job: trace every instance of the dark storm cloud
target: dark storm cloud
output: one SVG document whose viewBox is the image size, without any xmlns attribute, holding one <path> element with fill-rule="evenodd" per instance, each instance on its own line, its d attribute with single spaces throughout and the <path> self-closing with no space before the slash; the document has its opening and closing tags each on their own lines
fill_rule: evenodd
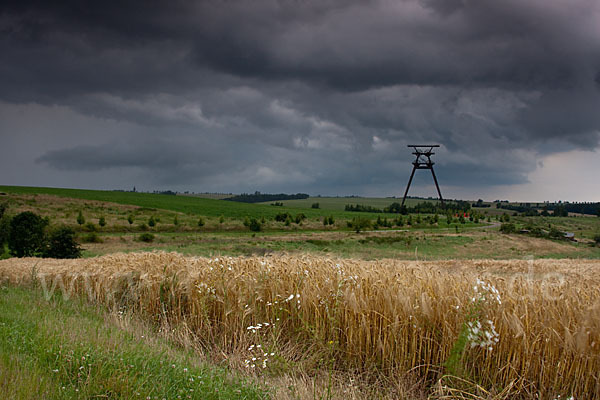
<svg viewBox="0 0 600 400">
<path fill-rule="evenodd" d="M 385 188 L 388 181 L 404 181 L 410 156 L 404 145 L 417 141 L 441 142 L 438 164 L 443 183 L 459 186 L 522 183 L 536 166 L 536 157 L 555 152 L 598 147 L 600 137 L 600 7 L 596 0 L 475 1 L 471 0 L 335 1 L 270 1 L 80 2 L 6 1 L 0 8 L 0 87 L 0 100 L 9 103 L 60 105 L 89 117 L 91 125 L 103 120 L 133 127 L 118 140 L 80 133 L 80 140 L 54 144 L 38 154 L 36 165 L 71 171 L 137 169 L 162 182 L 220 187 L 220 180 L 229 180 L 247 190 L 256 189 L 359 192 L 364 186 Z"/>
</svg>

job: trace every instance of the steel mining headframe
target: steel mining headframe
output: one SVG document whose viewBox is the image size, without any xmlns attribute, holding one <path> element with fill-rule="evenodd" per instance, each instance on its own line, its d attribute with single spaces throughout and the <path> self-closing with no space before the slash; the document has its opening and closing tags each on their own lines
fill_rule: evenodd
<svg viewBox="0 0 600 400">
<path fill-rule="evenodd" d="M 434 155 L 433 149 L 441 145 L 409 145 L 406 147 L 412 147 L 414 150 L 413 154 L 417 157 L 413 163 L 413 169 L 410 176 L 403 199 L 402 205 L 404 205 L 414 174 L 417 169 L 430 169 L 434 180 L 442 207 L 444 207 L 444 202 L 433 167 L 434 163 L 431 159 L 431 156 Z"/>
</svg>

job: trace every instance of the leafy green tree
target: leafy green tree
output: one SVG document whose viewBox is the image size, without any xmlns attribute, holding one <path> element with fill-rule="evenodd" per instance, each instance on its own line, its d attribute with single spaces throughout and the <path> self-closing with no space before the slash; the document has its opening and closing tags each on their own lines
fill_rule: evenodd
<svg viewBox="0 0 600 400">
<path fill-rule="evenodd" d="M 44 254 L 47 257 L 65 259 L 79 258 L 81 255 L 81 250 L 78 244 L 75 240 L 75 231 L 68 227 L 64 226 L 55 229 L 50 232 L 48 236 L 47 245 Z"/>
<path fill-rule="evenodd" d="M 568 212 L 565 207 L 564 205 L 559 205 L 555 207 L 553 212 L 553 216 L 558 217 L 566 217 L 568 216 Z"/>
<path fill-rule="evenodd" d="M 104 216 L 101 216 L 99 219 L 98 224 L 101 228 L 102 227 L 106 226 L 106 221 Z"/>
<path fill-rule="evenodd" d="M 311 206 L 311 208 L 315 209 L 319 209 L 320 208 L 320 204 L 317 202 L 318 203 L 313 203 Z"/>
<path fill-rule="evenodd" d="M 225 222 L 225 218 L 224 215 L 221 215 L 219 218 L 219 223 L 222 224 Z"/>
<path fill-rule="evenodd" d="M 203 227 L 205 224 L 205 220 L 201 217 L 200 216 L 197 223 L 198 227 Z"/>
<path fill-rule="evenodd" d="M 7 215 L 6 214 L 1 217 L 0 218 L 0 256 L 4 251 L 4 244 L 8 242 L 10 233 L 10 228 L 11 218 Z"/>
<path fill-rule="evenodd" d="M 129 214 L 127 220 L 130 225 L 132 225 L 134 223 L 134 219 L 133 214 Z"/>
<path fill-rule="evenodd" d="M 41 255 L 44 249 L 45 239 L 45 229 L 49 221 L 32 212 L 26 211 L 15 216 L 10 223 L 10 233 L 8 241 L 8 245 L 11 253 L 17 257 L 27 257 Z"/>
<path fill-rule="evenodd" d="M 153 227 L 156 225 L 156 221 L 154 217 L 155 216 L 151 216 L 148 221 L 148 226 Z"/>
<path fill-rule="evenodd" d="M 84 224 L 85 223 L 85 219 L 81 210 L 80 210 L 77 217 L 77 222 L 80 226 Z"/>
</svg>

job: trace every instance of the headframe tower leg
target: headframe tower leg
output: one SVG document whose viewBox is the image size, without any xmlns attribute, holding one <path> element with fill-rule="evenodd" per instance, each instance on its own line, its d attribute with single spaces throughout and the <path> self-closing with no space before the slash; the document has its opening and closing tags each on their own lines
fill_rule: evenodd
<svg viewBox="0 0 600 400">
<path fill-rule="evenodd" d="M 413 167 L 405 192 L 402 202 L 404 206 L 416 169 L 428 169 L 431 171 L 442 207 L 445 207 L 445 205 L 433 167 L 434 163 L 431 159 L 431 156 L 434 155 L 433 149 L 441 145 L 407 145 L 415 150 L 412 154 L 416 156 L 416 158 L 413 162 Z"/>
</svg>

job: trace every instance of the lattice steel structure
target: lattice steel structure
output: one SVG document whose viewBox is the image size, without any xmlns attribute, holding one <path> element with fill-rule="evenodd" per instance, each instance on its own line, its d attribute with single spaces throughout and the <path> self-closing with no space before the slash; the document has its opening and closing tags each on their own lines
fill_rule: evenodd
<svg viewBox="0 0 600 400">
<path fill-rule="evenodd" d="M 415 173 L 416 169 L 427 169 L 431 170 L 433 178 L 441 203 L 442 207 L 444 207 L 444 202 L 433 167 L 434 163 L 431 159 L 431 156 L 434 155 L 433 149 L 441 145 L 409 145 L 406 147 L 410 147 L 414 148 L 414 152 L 412 154 L 416 155 L 416 160 L 412 162 L 413 168 L 406 189 L 402 202 L 402 205 L 404 205 L 407 195 Z"/>
</svg>

